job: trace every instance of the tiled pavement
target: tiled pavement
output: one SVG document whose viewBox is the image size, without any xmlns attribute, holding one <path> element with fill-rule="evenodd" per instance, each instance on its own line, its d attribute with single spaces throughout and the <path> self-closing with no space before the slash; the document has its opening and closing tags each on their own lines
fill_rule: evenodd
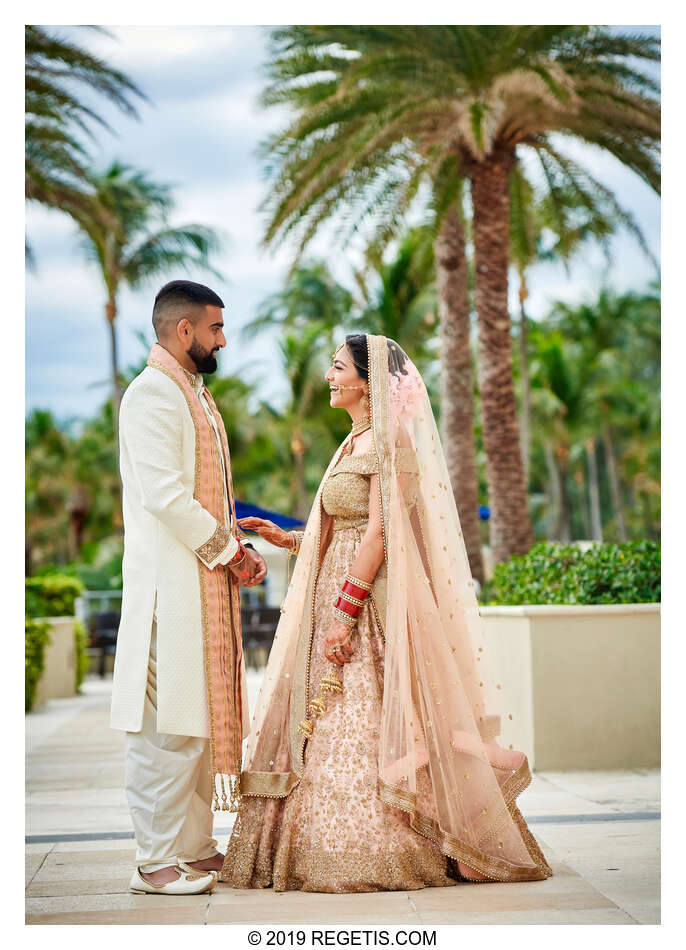
<svg viewBox="0 0 686 950">
<path fill-rule="evenodd" d="M 27 717 L 26 921 L 30 924 L 133 924 L 178 923 L 427 925 L 456 923 L 651 924 L 660 923 L 660 773 L 656 771 L 538 773 L 518 801 L 555 873 L 547 881 L 518 884 L 467 884 L 416 891 L 344 895 L 293 893 L 281 894 L 268 890 L 234 890 L 220 883 L 211 894 L 179 898 L 131 894 L 127 890 L 135 851 L 123 789 L 123 736 L 108 728 L 109 683 L 88 679 L 82 696 L 54 702 Z M 219 814 L 215 832 L 222 847 L 227 842 L 231 816 Z M 258 678 L 249 676 L 249 687 L 254 694 Z"/>
</svg>

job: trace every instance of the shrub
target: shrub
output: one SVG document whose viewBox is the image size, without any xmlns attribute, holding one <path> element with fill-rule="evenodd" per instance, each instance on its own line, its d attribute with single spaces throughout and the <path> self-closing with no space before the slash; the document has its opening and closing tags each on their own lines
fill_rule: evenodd
<svg viewBox="0 0 686 950">
<path fill-rule="evenodd" d="M 44 621 L 39 621 L 26 617 L 25 622 L 25 711 L 28 712 L 33 706 L 37 685 L 44 668 L 45 648 L 50 641 L 49 624 Z"/>
<path fill-rule="evenodd" d="M 497 565 L 492 579 L 482 593 L 482 603 L 508 605 L 535 604 L 613 604 L 648 602 L 659 602 L 661 598 L 660 563 L 660 542 L 643 540 L 621 544 L 596 543 L 584 552 L 578 546 L 547 542 L 537 543 L 526 555 L 514 557 Z"/>
<path fill-rule="evenodd" d="M 89 644 L 89 637 L 87 629 L 81 621 L 76 620 L 74 625 L 75 641 L 75 692 L 80 692 L 80 687 L 89 669 L 90 659 L 87 651 Z"/>
<path fill-rule="evenodd" d="M 74 616 L 74 600 L 81 594 L 84 588 L 82 582 L 77 578 L 59 574 L 25 578 L 25 607 L 26 615 L 31 618 L 66 616 Z"/>
</svg>

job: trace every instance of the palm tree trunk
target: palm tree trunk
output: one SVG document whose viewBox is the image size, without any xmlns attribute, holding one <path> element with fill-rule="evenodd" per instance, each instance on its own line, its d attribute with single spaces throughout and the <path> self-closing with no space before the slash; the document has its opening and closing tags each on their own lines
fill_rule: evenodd
<svg viewBox="0 0 686 950">
<path fill-rule="evenodd" d="M 587 497 L 586 486 L 586 474 L 582 463 L 580 466 L 575 469 L 572 482 L 574 488 L 571 511 L 574 513 L 578 512 L 581 518 L 582 526 L 581 537 L 585 539 L 590 539 L 592 535 L 591 521 L 589 507 L 584 503 Z"/>
<path fill-rule="evenodd" d="M 616 519 L 619 539 L 620 543 L 626 543 L 628 539 L 625 523 L 618 476 L 612 435 L 610 427 L 607 421 L 603 428 L 603 440 L 605 451 L 612 501 Z"/>
<path fill-rule="evenodd" d="M 599 484 L 597 462 L 595 451 L 595 440 L 592 438 L 588 438 L 585 444 L 588 466 L 589 501 L 590 505 L 591 525 L 592 540 L 603 541 L 603 537 L 599 497 Z"/>
<path fill-rule="evenodd" d="M 559 486 L 559 502 L 556 532 L 557 539 L 564 543 L 569 543 L 572 537 L 570 521 L 570 507 L 568 477 L 568 448 L 564 445 L 559 445 L 555 452 L 555 460 L 558 472 Z"/>
<path fill-rule="evenodd" d="M 111 296 L 106 305 L 106 315 L 110 331 L 111 357 L 111 366 L 113 389 L 113 406 L 115 437 L 118 437 L 119 415 L 122 395 L 118 362 L 118 353 L 115 323 L 117 312 L 116 300 Z"/>
<path fill-rule="evenodd" d="M 522 456 L 525 482 L 528 487 L 530 470 L 530 394 L 528 360 L 528 327 L 527 318 L 524 306 L 524 302 L 528 294 L 523 272 L 520 276 L 520 318 L 519 323 L 521 398 L 521 409 L 520 413 Z"/>
<path fill-rule="evenodd" d="M 544 451 L 546 463 L 548 471 L 550 486 L 549 497 L 549 507 L 547 517 L 547 540 L 556 540 L 557 521 L 560 508 L 560 483 L 559 474 L 555 460 L 553 448 L 550 441 L 546 440 L 544 444 Z"/>
<path fill-rule="evenodd" d="M 464 234 L 456 208 L 452 207 L 444 218 L 434 246 L 439 313 L 441 328 L 441 435 L 450 479 L 460 520 L 472 575 L 483 585 L 485 580 L 478 515 L 478 483 L 474 434 L 474 385 L 470 341 L 469 300 Z"/>
<path fill-rule="evenodd" d="M 514 153 L 501 151 L 480 162 L 474 162 L 468 169 L 472 184 L 473 222 L 476 270 L 475 277 L 475 298 L 479 324 L 479 384 L 482 407 L 483 434 L 493 522 L 494 556 L 496 561 L 527 552 L 533 543 L 533 531 L 528 506 L 513 380 L 512 347 L 508 306 L 509 206 L 508 176 L 514 160 Z"/>
</svg>

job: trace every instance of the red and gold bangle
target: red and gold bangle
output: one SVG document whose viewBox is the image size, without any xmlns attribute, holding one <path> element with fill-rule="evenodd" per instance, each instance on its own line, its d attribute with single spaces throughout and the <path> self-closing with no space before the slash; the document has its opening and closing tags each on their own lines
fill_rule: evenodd
<svg viewBox="0 0 686 950">
<path fill-rule="evenodd" d="M 348 602 L 360 607 L 364 606 L 365 599 L 359 599 L 346 590 L 345 591 L 345 586 L 341 591 L 339 599 L 344 598 Z"/>
<path fill-rule="evenodd" d="M 353 575 L 347 574 L 342 589 L 343 593 L 348 593 L 354 597 L 361 600 L 365 600 L 368 596 L 372 589 L 371 585 L 352 576 Z"/>
<path fill-rule="evenodd" d="M 361 610 L 361 606 L 356 605 L 348 601 L 340 595 L 335 605 L 335 608 L 353 617 L 357 617 Z"/>
</svg>

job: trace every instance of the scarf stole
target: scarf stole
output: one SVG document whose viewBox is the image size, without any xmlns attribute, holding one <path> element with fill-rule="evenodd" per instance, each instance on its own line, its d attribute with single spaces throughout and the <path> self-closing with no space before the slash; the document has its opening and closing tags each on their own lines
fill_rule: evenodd
<svg viewBox="0 0 686 950">
<path fill-rule="evenodd" d="M 242 643 L 240 609 L 240 589 L 237 579 L 227 566 L 217 565 L 212 571 L 197 557 L 199 575 L 204 655 L 208 702 L 210 763 L 214 810 L 236 811 L 240 800 L 240 778 L 242 762 L 242 727 L 244 698 L 242 694 Z M 180 388 L 186 400 L 195 428 L 195 463 L 194 498 L 224 527 L 224 520 L 224 489 L 228 496 L 230 516 L 235 524 L 235 509 L 228 442 L 223 421 L 209 392 L 205 389 L 205 397 L 216 421 L 221 441 L 226 479 L 224 484 L 221 461 L 215 433 L 200 399 L 178 361 L 158 343 L 152 347 L 147 363 L 173 380 Z"/>
</svg>

